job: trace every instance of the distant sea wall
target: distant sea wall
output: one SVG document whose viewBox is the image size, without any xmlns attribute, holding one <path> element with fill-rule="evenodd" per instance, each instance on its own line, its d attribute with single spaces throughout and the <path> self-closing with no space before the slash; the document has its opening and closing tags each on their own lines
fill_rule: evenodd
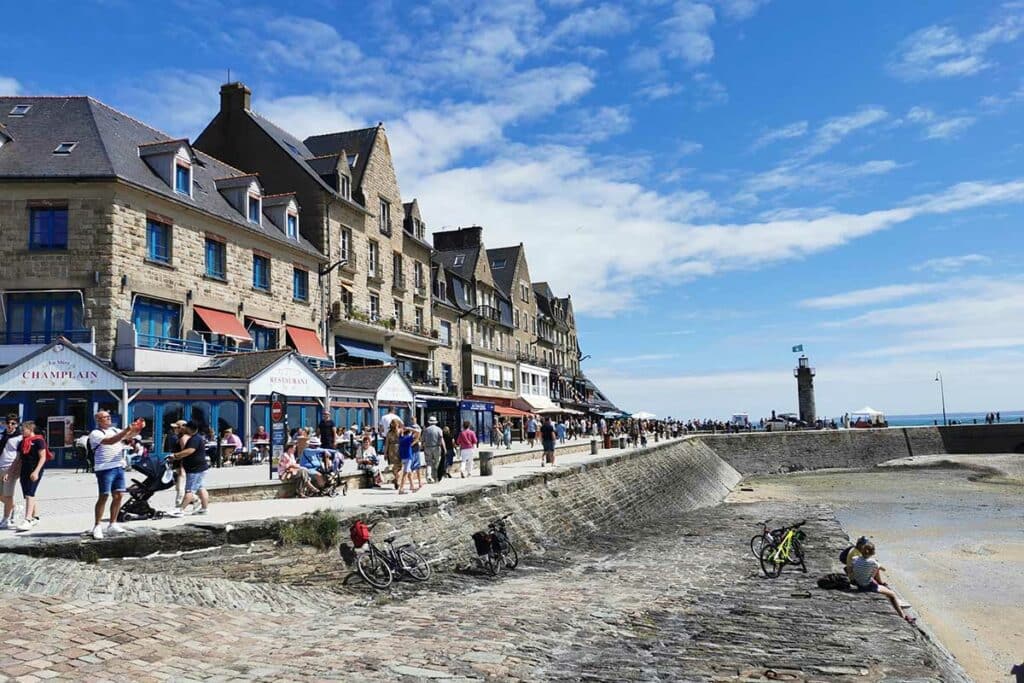
<svg viewBox="0 0 1024 683">
<path fill-rule="evenodd" d="M 723 459 L 743 474 L 767 474 L 831 468 L 866 468 L 893 459 L 921 455 L 1024 452 L 1024 424 L 962 425 L 946 427 L 921 427 L 754 433 L 697 436 Z"/>
</svg>

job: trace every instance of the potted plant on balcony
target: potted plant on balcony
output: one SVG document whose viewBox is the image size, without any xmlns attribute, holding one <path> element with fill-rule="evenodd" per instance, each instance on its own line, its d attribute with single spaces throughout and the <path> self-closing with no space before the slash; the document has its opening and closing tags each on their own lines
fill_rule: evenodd
<svg viewBox="0 0 1024 683">
<path fill-rule="evenodd" d="M 430 332 L 430 337 L 434 339 L 439 339 L 439 330 L 435 329 L 431 329 Z"/>
</svg>

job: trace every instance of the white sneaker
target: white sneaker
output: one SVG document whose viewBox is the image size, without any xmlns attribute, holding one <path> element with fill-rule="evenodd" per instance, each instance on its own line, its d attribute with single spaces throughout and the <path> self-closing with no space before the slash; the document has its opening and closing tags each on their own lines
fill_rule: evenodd
<svg viewBox="0 0 1024 683">
<path fill-rule="evenodd" d="M 120 534 L 128 532 L 124 527 L 117 523 L 110 523 L 105 530 L 110 533 Z"/>
<path fill-rule="evenodd" d="M 167 511 L 165 514 L 170 517 L 181 517 L 184 515 L 184 511 L 180 507 L 176 507 Z"/>
<path fill-rule="evenodd" d="M 97 524 L 94 527 L 92 531 L 92 537 L 97 540 L 102 540 L 104 536 L 103 534 L 103 530 L 101 525 Z"/>
<path fill-rule="evenodd" d="M 17 531 L 28 531 L 32 529 L 36 524 L 38 520 L 34 520 L 24 519 L 16 528 Z"/>
</svg>

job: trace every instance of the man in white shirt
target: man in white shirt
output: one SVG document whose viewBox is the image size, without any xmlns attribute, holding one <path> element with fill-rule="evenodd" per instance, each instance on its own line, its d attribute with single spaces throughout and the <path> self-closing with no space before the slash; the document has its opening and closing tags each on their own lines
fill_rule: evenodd
<svg viewBox="0 0 1024 683">
<path fill-rule="evenodd" d="M 379 425 L 379 433 L 382 435 L 387 435 L 389 431 L 391 422 L 398 419 L 400 425 L 404 425 L 402 418 L 395 413 L 393 408 L 389 408 L 387 413 L 381 417 Z"/>
<path fill-rule="evenodd" d="M 122 503 L 122 495 L 126 489 L 125 483 L 124 450 L 123 441 L 137 434 L 138 430 L 133 425 L 121 430 L 113 426 L 110 413 L 102 409 L 95 415 L 98 427 L 89 434 L 89 442 L 94 452 L 94 472 L 98 487 L 98 497 L 94 510 L 94 526 L 92 530 L 92 537 L 98 540 L 103 539 L 103 530 L 101 522 L 108 498 L 111 499 L 109 520 L 107 531 L 113 533 L 122 533 L 126 530 L 116 522 Z"/>
<path fill-rule="evenodd" d="M 0 481 L 2 481 L 2 491 L 0 495 L 3 505 L 3 518 L 0 522 L 0 530 L 12 528 L 13 526 L 15 488 L 18 482 L 18 476 L 11 476 L 10 469 L 17 456 L 17 451 L 22 439 L 21 431 L 19 425 L 18 414 L 7 414 L 5 431 L 0 436 Z"/>
</svg>

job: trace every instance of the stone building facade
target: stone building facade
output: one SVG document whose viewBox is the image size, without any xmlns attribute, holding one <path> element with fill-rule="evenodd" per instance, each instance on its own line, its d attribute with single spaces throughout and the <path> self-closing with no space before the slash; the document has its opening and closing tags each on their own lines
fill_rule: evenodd
<svg viewBox="0 0 1024 683">
<path fill-rule="evenodd" d="M 251 91 L 239 82 L 221 87 L 221 109 L 196 141 L 196 146 L 260 176 L 272 192 L 294 189 L 300 202 L 309 206 L 303 213 L 301 233 L 326 253 L 330 265 L 341 263 L 322 278 L 331 350 L 339 362 L 359 364 L 395 357 L 403 374 L 419 389 L 436 390 L 439 386 L 431 353 L 437 344 L 427 277 L 430 271 L 430 245 L 424 238 L 425 228 L 416 201 L 404 206 L 384 125 L 380 124 L 372 128 L 314 135 L 302 141 L 251 110 Z"/>
<path fill-rule="evenodd" d="M 186 140 L 174 140 L 90 98 L 0 98 L 0 112 L 9 114 L 3 126 L 12 141 L 0 148 L 0 243 L 5 311 L 0 334 L 8 355 L 48 343 L 59 333 L 129 371 L 137 369 L 131 360 L 134 347 L 175 349 L 196 357 L 219 350 L 254 348 L 253 320 L 274 323 L 273 332 L 259 339 L 274 348 L 289 345 L 288 326 L 315 334 L 320 324 L 315 275 L 324 259 L 308 241 L 287 235 L 287 216 L 302 213 L 292 197 L 266 197 L 257 179 L 192 149 Z M 196 313 L 197 306 L 224 315 L 208 317 L 219 322 L 235 319 L 231 330 L 212 327 Z M 295 296 L 296 270 L 308 274 L 303 296 Z M 151 302 L 161 321 L 158 332 L 142 309 Z M 51 144 L 63 140 L 72 149 L 58 156 Z M 9 116 L 16 106 L 28 107 L 22 116 Z M 258 259 L 261 280 L 255 282 Z M 180 367 L 196 365 L 194 358 Z"/>
</svg>

